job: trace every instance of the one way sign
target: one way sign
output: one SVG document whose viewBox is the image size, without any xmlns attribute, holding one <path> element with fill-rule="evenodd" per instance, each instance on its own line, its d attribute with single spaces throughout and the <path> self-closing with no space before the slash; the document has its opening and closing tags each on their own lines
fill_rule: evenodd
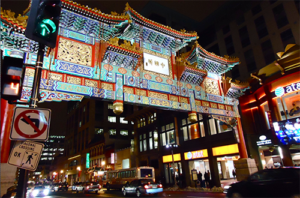
<svg viewBox="0 0 300 198">
<path fill-rule="evenodd" d="M 51 109 L 47 109 L 35 108 L 36 109 L 30 108 L 16 107 L 14 111 L 14 115 L 11 129 L 10 138 L 12 140 L 34 140 L 45 141 L 48 139 L 50 122 L 51 113 Z"/>
<path fill-rule="evenodd" d="M 38 165 L 41 155 L 44 145 L 45 144 L 29 141 L 25 141 L 18 145 L 13 148 L 10 154 L 9 161 L 8 159 L 8 164 L 16 166 L 20 168 L 25 169 L 32 171 L 35 171 Z"/>
</svg>

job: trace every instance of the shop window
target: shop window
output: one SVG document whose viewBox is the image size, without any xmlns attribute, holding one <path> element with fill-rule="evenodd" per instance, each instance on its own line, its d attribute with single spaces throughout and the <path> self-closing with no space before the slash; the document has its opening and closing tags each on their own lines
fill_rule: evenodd
<svg viewBox="0 0 300 198">
<path fill-rule="evenodd" d="M 124 120 L 125 118 L 124 117 L 120 117 L 120 123 L 124 124 L 128 124 L 128 121 Z"/>
<path fill-rule="evenodd" d="M 116 123 L 116 116 L 108 116 L 108 121 L 114 123 Z"/>
<path fill-rule="evenodd" d="M 280 98 L 277 98 L 277 105 L 280 113 L 281 120 L 286 120 L 286 116 L 287 118 L 288 119 L 295 118 L 300 116 L 300 99 L 299 101 L 300 96 L 300 92 L 296 91 L 295 92 L 282 96 L 283 105 L 281 102 Z M 285 116 L 284 110 L 285 108 L 286 114 Z M 293 86 L 294 85 L 290 85 L 289 87 Z M 294 86 L 297 86 L 295 83 Z M 291 90 L 293 89 L 291 88 L 289 89 Z M 287 89 L 288 91 L 288 88 L 286 88 Z M 284 105 L 284 109 L 283 107 Z"/>
<path fill-rule="evenodd" d="M 128 136 L 128 130 L 120 130 L 120 135 L 123 136 Z"/>
<path fill-rule="evenodd" d="M 215 119 L 211 118 L 212 119 L 209 119 L 210 133 L 212 135 L 218 134 L 217 133 Z"/>
</svg>

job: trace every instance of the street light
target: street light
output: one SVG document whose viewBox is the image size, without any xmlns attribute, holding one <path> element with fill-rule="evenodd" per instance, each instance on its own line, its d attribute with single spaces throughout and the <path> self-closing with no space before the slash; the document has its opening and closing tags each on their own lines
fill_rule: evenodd
<svg viewBox="0 0 300 198">
<path fill-rule="evenodd" d="M 61 170 L 60 173 L 63 173 L 65 171 Z"/>
<path fill-rule="evenodd" d="M 177 185 L 177 184 L 175 172 L 175 166 L 174 161 L 173 148 L 177 148 L 179 146 L 175 144 L 169 144 L 171 145 L 167 144 L 166 147 L 167 148 L 171 148 L 172 159 L 172 163 L 174 174 L 174 182 L 176 187 Z"/>
<path fill-rule="evenodd" d="M 81 170 L 80 166 L 78 166 L 77 169 L 79 172 Z"/>
</svg>

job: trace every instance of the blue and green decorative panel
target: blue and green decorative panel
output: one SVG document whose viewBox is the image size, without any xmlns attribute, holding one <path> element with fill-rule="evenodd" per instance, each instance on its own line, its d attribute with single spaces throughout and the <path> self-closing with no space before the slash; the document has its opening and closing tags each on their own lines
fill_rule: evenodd
<svg viewBox="0 0 300 198">
<path fill-rule="evenodd" d="M 116 88 L 115 92 L 116 96 L 115 95 L 116 100 L 122 100 L 123 102 L 123 76 L 120 74 L 116 74 L 116 84 L 115 88 Z"/>
</svg>

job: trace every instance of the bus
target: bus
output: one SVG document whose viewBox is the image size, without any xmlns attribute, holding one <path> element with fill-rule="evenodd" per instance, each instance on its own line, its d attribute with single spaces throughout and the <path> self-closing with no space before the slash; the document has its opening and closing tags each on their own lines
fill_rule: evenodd
<svg viewBox="0 0 300 198">
<path fill-rule="evenodd" d="M 106 179 L 103 183 L 103 187 L 107 189 L 108 191 L 111 189 L 120 189 L 128 183 L 136 179 L 152 179 L 155 183 L 155 170 L 153 167 L 143 166 L 144 167 L 140 167 L 125 169 L 121 169 L 117 170 L 107 171 L 106 175 Z"/>
</svg>

